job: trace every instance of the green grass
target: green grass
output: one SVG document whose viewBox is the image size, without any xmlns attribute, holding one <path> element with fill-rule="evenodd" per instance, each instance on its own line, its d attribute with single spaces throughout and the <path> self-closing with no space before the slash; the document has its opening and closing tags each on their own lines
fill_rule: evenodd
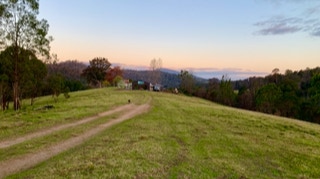
<svg viewBox="0 0 320 179">
<path fill-rule="evenodd" d="M 119 112 L 118 114 L 115 114 L 104 117 L 101 118 L 87 123 L 85 125 L 81 125 L 68 128 L 60 131 L 54 132 L 49 135 L 42 136 L 17 144 L 12 147 L 4 148 L 5 149 L 0 149 L 0 159 L 3 160 L 9 159 L 16 156 L 25 154 L 32 153 L 43 150 L 47 147 L 57 144 L 63 140 L 65 140 L 71 138 L 71 137 L 80 135 L 86 131 L 106 122 L 111 120 L 119 116 Z"/>
<path fill-rule="evenodd" d="M 40 164 L 34 168 L 14 175 L 7 178 L 320 178 L 320 126 L 314 124 L 247 111 L 234 109 L 215 104 L 201 99 L 169 94 L 136 91 L 92 90 L 79 93 L 72 93 L 68 102 L 61 100 L 56 106 L 55 111 L 47 111 L 53 114 L 61 109 L 67 110 L 74 110 L 68 118 L 77 118 L 95 113 L 104 110 L 100 109 L 86 113 L 82 111 L 92 107 L 83 107 L 81 100 L 91 101 L 91 97 L 95 96 L 102 101 L 108 101 L 104 109 L 123 104 L 130 98 L 143 103 L 151 99 L 152 108 L 149 112 L 114 126 L 106 130 L 83 144 Z M 26 118 L 12 119 L 17 123 L 23 123 Z M 70 105 L 78 105 L 81 110 L 71 109 Z M 36 126 L 39 121 L 43 122 L 42 117 L 31 123 Z M 56 117 L 53 124 L 63 122 Z M 21 131 L 29 131 L 25 127 L 21 126 Z M 43 115 L 38 112 L 30 111 L 35 115 Z M 46 126 L 42 124 L 32 130 Z M 7 132 L 6 136 L 10 137 L 12 132 Z M 39 103 L 48 99 L 38 99 Z M 115 102 L 106 99 L 119 100 L 119 102 Z M 68 113 L 61 112 L 60 117 Z M 7 130 L 16 130 L 9 126 Z M 26 115 L 30 115 L 27 108 Z M 94 106 L 94 102 L 88 103 Z"/>
<path fill-rule="evenodd" d="M 125 104 L 127 104 L 128 98 L 135 103 L 145 102 L 147 97 L 143 94 L 128 93 L 125 91 L 118 91 L 115 93 L 113 88 L 102 88 L 104 89 L 82 91 L 73 93 L 70 93 L 71 97 L 70 99 L 65 99 L 61 94 L 57 103 L 56 104 L 51 96 L 37 98 L 34 106 L 28 105 L 29 100 L 23 100 L 23 107 L 20 111 L 16 112 L 12 110 L 4 111 L 0 111 L 0 141 L 6 139 L 23 135 L 41 129 L 60 124 L 69 123 L 76 120 L 102 112 L 106 111 L 111 108 Z M 37 110 L 46 105 L 53 105 L 55 109 L 45 110 Z"/>
</svg>

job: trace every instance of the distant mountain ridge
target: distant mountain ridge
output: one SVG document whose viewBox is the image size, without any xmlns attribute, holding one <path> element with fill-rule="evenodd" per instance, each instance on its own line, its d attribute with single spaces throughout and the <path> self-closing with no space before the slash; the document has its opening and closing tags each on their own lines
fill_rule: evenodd
<svg viewBox="0 0 320 179">
<path fill-rule="evenodd" d="M 178 75 L 178 73 L 172 73 L 174 72 L 168 73 L 170 72 L 165 72 L 161 70 L 160 75 L 160 79 L 161 77 L 160 83 L 164 86 L 168 88 L 174 88 L 179 87 L 181 81 Z M 149 82 L 152 81 L 150 73 L 150 71 L 146 70 L 135 70 L 123 69 L 123 77 L 126 79 L 137 80 L 141 80 Z"/>
<path fill-rule="evenodd" d="M 168 88 L 177 88 L 180 86 L 181 80 L 179 77 L 180 72 L 174 70 L 163 68 L 160 71 L 160 76 L 161 80 L 160 81 L 161 85 L 162 85 Z M 148 82 L 152 81 L 150 73 L 152 71 L 146 70 L 139 70 L 123 69 L 123 76 L 125 79 L 140 80 L 146 81 Z M 194 76 L 197 83 L 205 84 L 209 81 L 206 79 L 202 78 L 195 76 Z"/>
<path fill-rule="evenodd" d="M 181 73 L 178 71 L 166 68 L 161 68 L 160 71 L 167 73 L 178 75 Z"/>
<path fill-rule="evenodd" d="M 254 71 L 248 69 L 232 68 L 209 68 L 211 67 L 205 68 L 194 68 L 190 67 L 192 68 L 186 68 L 180 69 L 182 70 L 186 70 L 190 73 L 194 75 L 195 77 L 199 77 L 201 79 L 210 79 L 214 78 L 218 79 L 222 79 L 222 76 L 226 76 L 232 80 L 233 81 L 242 80 L 247 79 L 254 76 L 259 77 L 263 77 L 269 74 L 268 72 L 264 72 Z M 147 71 L 151 68 L 147 66 L 132 65 L 128 65 L 119 63 L 113 63 L 112 66 L 119 66 L 123 69 L 135 70 L 142 71 Z M 180 74 L 180 70 L 178 70 L 177 68 L 161 68 L 161 72 L 166 72 L 172 74 Z"/>
</svg>

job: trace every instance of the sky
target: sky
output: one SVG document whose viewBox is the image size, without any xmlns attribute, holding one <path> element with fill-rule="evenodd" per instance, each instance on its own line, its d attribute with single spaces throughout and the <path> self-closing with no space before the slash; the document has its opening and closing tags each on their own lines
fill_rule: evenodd
<svg viewBox="0 0 320 179">
<path fill-rule="evenodd" d="M 273 69 L 278 68 L 282 74 L 288 69 L 293 70 L 298 70 L 317 67 L 320 63 L 320 0 L 314 0 L 166 0 L 70 0 L 66 1 L 60 0 L 40 0 L 40 11 L 39 18 L 48 20 L 50 26 L 49 35 L 53 36 L 54 40 L 51 44 L 51 53 L 57 54 L 60 61 L 71 60 L 77 60 L 83 62 L 88 62 L 96 57 L 105 57 L 113 64 L 120 64 L 123 68 L 138 67 L 149 67 L 151 59 L 161 59 L 163 67 L 177 70 L 186 69 L 199 76 L 207 78 L 215 77 L 219 78 L 223 75 L 227 75 L 231 78 L 243 78 L 251 76 L 264 76 L 271 73 Z"/>
</svg>

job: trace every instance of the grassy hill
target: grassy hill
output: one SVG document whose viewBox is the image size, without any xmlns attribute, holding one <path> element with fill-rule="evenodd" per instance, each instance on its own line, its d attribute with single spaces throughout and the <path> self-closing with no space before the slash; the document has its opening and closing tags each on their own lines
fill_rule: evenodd
<svg viewBox="0 0 320 179">
<path fill-rule="evenodd" d="M 125 103 L 130 99 L 134 103 L 142 104 L 150 100 L 152 107 L 149 112 L 114 126 L 108 129 L 86 142 L 43 163 L 32 169 L 14 175 L 8 178 L 149 178 L 305 178 L 320 178 L 320 126 L 315 124 L 236 109 L 226 107 L 200 99 L 178 95 L 140 91 L 120 91 L 113 89 L 100 89 L 71 93 L 71 99 L 60 99 L 53 110 L 33 110 L 53 101 L 50 97 L 40 98 L 34 107 L 27 107 L 18 113 L 11 111 L 1 112 L 0 129 L 0 141 L 6 138 L 11 138 L 54 125 L 75 121 L 83 117 L 92 115 Z M 91 128 L 96 125 L 90 123 L 80 129 L 73 129 L 62 134 L 57 134 L 6 149 L 0 149 L 0 160 L 26 152 L 39 150 L 43 145 L 47 145 L 79 133 L 87 128 Z M 100 120 L 112 120 L 115 116 Z"/>
</svg>

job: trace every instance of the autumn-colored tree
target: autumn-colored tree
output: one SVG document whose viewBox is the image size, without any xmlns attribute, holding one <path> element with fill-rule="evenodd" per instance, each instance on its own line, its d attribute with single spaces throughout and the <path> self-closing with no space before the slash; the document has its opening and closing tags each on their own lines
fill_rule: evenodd
<svg viewBox="0 0 320 179">
<path fill-rule="evenodd" d="M 123 77 L 123 73 L 122 69 L 118 66 L 116 66 L 112 68 L 109 68 L 106 74 L 106 80 L 111 84 L 114 86 L 118 85 L 116 83 L 116 82 L 115 78 L 117 77 L 121 77 L 121 78 Z"/>
</svg>

